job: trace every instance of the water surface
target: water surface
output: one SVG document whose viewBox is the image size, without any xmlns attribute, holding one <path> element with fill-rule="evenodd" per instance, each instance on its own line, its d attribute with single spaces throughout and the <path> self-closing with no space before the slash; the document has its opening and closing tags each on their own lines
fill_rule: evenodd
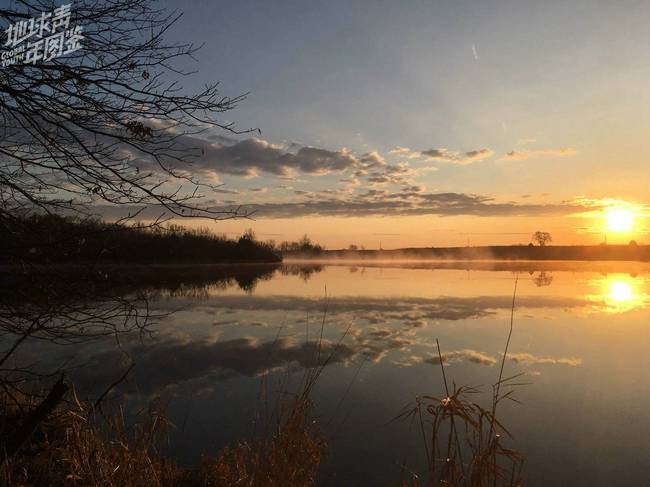
<svg viewBox="0 0 650 487">
<path fill-rule="evenodd" d="M 505 375 L 523 373 L 527 385 L 518 388 L 515 396 L 522 404 L 505 403 L 500 415 L 514 436 L 513 446 L 527 457 L 524 470 L 528 485 L 632 485 L 650 477 L 650 399 L 648 339 L 650 265 L 634 263 L 522 263 L 348 263 L 296 264 L 245 269 L 245 278 L 203 278 L 198 282 L 178 276 L 178 285 L 159 285 L 150 304 L 153 310 L 170 314 L 161 318 L 152 334 L 123 341 L 118 349 L 110 339 L 85 345 L 59 359 L 75 365 L 75 379 L 88 390 L 113 381 L 131 360 L 137 364 L 124 387 L 134 405 L 161 396 L 167 403 L 167 411 L 175 425 L 170 450 L 182 462 L 190 462 L 255 429 L 254 413 L 259 404 L 260 377 L 268 373 L 271 379 L 284 376 L 287 367 L 298 377 L 301 368 L 315 365 L 315 354 L 332 356 L 313 396 L 332 449 L 322 478 L 326 485 L 396 485 L 404 462 L 417 472 L 424 455 L 417 430 L 406 422 L 389 422 L 420 393 L 442 394 L 442 382 L 435 343 L 438 338 L 447 361 L 446 376 L 458 384 L 481 386 L 487 391 L 496 378 L 508 331 L 514 285 L 518 279 L 513 331 Z"/>
</svg>

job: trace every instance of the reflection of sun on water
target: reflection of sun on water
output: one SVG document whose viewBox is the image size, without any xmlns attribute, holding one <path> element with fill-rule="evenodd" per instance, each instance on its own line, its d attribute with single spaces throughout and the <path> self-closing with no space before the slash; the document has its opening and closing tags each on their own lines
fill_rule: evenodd
<svg viewBox="0 0 650 487">
<path fill-rule="evenodd" d="M 624 312 L 639 308 L 645 307 L 648 297 L 644 290 L 644 280 L 632 277 L 628 275 L 616 275 L 592 281 L 592 284 L 596 285 L 600 288 L 600 292 L 595 295 L 588 296 L 590 300 L 604 304 L 604 310 L 608 312 L 617 313 Z"/>
<path fill-rule="evenodd" d="M 612 301 L 620 303 L 628 303 L 634 300 L 634 293 L 632 288 L 630 284 L 626 282 L 622 281 L 610 281 L 609 284 L 609 297 Z"/>
</svg>

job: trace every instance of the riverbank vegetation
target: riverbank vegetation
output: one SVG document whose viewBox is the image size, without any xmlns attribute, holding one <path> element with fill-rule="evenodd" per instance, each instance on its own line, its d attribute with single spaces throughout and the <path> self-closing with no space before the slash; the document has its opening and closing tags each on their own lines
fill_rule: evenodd
<svg viewBox="0 0 650 487">
<path fill-rule="evenodd" d="M 161 403 L 153 404 L 134 421 L 126 420 L 121 408 L 112 408 L 110 412 L 100 403 L 81 402 L 66 384 L 59 381 L 39 403 L 34 394 L 17 401 L 6 390 L 0 399 L 0 430 L 2 434 L 2 462 L 0 466 L 0 484 L 5 485 L 35 486 L 51 485 L 136 487 L 263 486 L 274 487 L 315 485 L 319 465 L 326 450 L 326 444 L 312 416 L 312 405 L 307 386 L 296 396 L 283 396 L 275 411 L 275 416 L 264 433 L 250 439 L 242 439 L 211 456 L 205 456 L 193 467 L 182 467 L 162 453 L 170 428 L 176 427 L 166 419 Z"/>
<path fill-rule="evenodd" d="M 306 234 L 300 240 L 292 242 L 284 241 L 277 246 L 277 250 L 284 256 L 291 257 L 316 257 L 322 255 L 326 250 L 324 246 L 313 242 Z"/>
<path fill-rule="evenodd" d="M 95 219 L 66 218 L 54 215 L 33 215 L 26 219 L 0 219 L 0 262 L 72 263 L 77 264 L 86 262 L 119 263 L 208 263 L 278 262 L 282 259 L 272 244 L 258 241 L 252 231 L 247 231 L 236 239 L 216 234 L 205 228 L 188 228 L 174 224 L 167 225 L 111 223 Z"/>
</svg>

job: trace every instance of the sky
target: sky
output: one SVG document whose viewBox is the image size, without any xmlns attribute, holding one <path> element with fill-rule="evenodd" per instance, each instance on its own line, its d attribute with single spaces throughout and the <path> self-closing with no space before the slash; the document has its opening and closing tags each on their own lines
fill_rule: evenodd
<svg viewBox="0 0 650 487">
<path fill-rule="evenodd" d="M 213 230 L 233 235 L 251 227 L 261 239 L 292 240 L 304 234 L 332 249 L 358 244 L 370 248 L 528 243 L 534 230 L 550 231 L 555 244 L 646 241 L 648 158 L 650 56 L 649 1 L 416 1 L 394 2 L 213 1 L 167 2 L 185 13 L 169 34 L 173 40 L 205 43 L 192 67 L 198 72 L 182 81 L 188 91 L 218 80 L 225 95 L 250 94 L 222 119 L 242 129 L 257 128 L 261 130 L 237 136 L 215 131 L 187 140 L 205 150 L 195 169 L 202 176 L 222 184 L 214 199 L 220 204 L 243 204 L 255 212 L 252 220 L 211 223 Z"/>
</svg>

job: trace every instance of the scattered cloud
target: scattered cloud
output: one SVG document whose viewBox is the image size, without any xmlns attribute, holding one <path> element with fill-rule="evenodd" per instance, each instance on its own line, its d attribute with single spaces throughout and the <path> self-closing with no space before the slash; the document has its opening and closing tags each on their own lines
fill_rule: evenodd
<svg viewBox="0 0 650 487">
<path fill-rule="evenodd" d="M 441 355 L 433 354 L 423 358 L 412 355 L 408 357 L 399 359 L 396 364 L 402 367 L 410 366 L 422 363 L 440 365 L 441 361 L 445 365 L 462 362 L 469 362 L 487 366 L 492 366 L 496 364 L 499 359 L 486 353 L 471 349 L 461 349 L 442 353 Z M 546 364 L 576 366 L 581 365 L 583 361 L 579 358 L 558 358 L 540 357 L 527 353 L 518 353 L 516 354 L 508 354 L 507 357 L 514 362 L 524 364 Z M 534 373 L 530 375 L 540 375 Z"/>
<path fill-rule="evenodd" d="M 359 186 L 360 184 L 360 182 L 358 178 L 354 177 L 348 177 L 350 178 L 346 178 L 340 179 L 340 182 L 350 186 Z"/>
<path fill-rule="evenodd" d="M 162 162 L 168 167 L 178 170 L 186 170 L 195 173 L 252 177 L 264 173 L 280 176 L 290 176 L 298 172 L 316 176 L 341 171 L 364 164 L 358 157 L 346 149 L 330 150 L 316 147 L 273 144 L 260 138 L 250 138 L 233 142 L 232 139 L 215 138 L 211 140 L 189 135 L 176 136 L 167 154 L 160 155 Z M 143 169 L 157 169 L 156 163 L 147 155 L 134 152 L 129 155 L 134 164 Z M 189 159 L 190 163 L 179 163 L 172 155 L 183 155 L 185 159 Z"/>
<path fill-rule="evenodd" d="M 423 362 L 433 364 L 440 365 L 442 356 L 442 363 L 446 365 L 457 362 L 466 361 L 482 365 L 491 366 L 497 363 L 497 359 L 482 352 L 470 349 L 463 349 L 455 351 L 445 352 L 440 355 L 440 356 L 436 354 L 424 359 Z"/>
<path fill-rule="evenodd" d="M 490 157 L 494 155 L 494 151 L 488 148 L 484 148 L 468 151 L 463 153 L 443 148 L 434 148 L 428 150 L 422 151 L 421 154 L 433 160 L 462 165 L 466 165 L 474 163 Z"/>
<path fill-rule="evenodd" d="M 561 148 L 557 149 L 546 149 L 511 151 L 498 160 L 505 161 L 526 160 L 531 158 L 542 157 L 567 157 L 576 155 L 577 153 L 576 149 L 570 148 Z"/>
<path fill-rule="evenodd" d="M 389 151 L 389 154 L 396 155 L 408 159 L 417 159 L 422 157 L 422 153 L 417 151 L 412 150 L 406 147 L 396 146 L 395 148 Z"/>
<path fill-rule="evenodd" d="M 442 357 L 442 364 L 446 366 L 454 363 L 469 362 L 486 366 L 494 366 L 497 362 L 497 358 L 476 350 L 470 349 L 460 349 L 462 350 L 451 351 L 440 354 L 431 354 L 425 357 L 413 355 L 397 359 L 394 363 L 401 367 L 408 367 L 420 364 L 429 364 L 440 365 Z"/>
<path fill-rule="evenodd" d="M 559 203 L 520 202 L 514 201 L 497 201 L 493 196 L 450 192 L 444 193 L 426 192 L 422 186 L 410 184 L 407 178 L 389 175 L 384 177 L 378 176 L 370 176 L 379 187 L 386 184 L 385 180 L 396 183 L 400 182 L 407 183 L 398 189 L 371 188 L 361 192 L 351 191 L 347 188 L 329 189 L 319 191 L 293 190 L 293 194 L 300 198 L 296 200 L 244 204 L 235 202 L 230 203 L 214 201 L 205 205 L 214 210 L 227 211 L 238 207 L 242 211 L 255 211 L 256 218 L 287 218 L 311 216 L 341 217 L 426 215 L 447 216 L 457 216 L 462 215 L 487 217 L 496 216 L 556 216 L 571 215 L 597 211 L 598 207 L 585 205 L 579 200 L 564 201 Z M 118 218 L 138 212 L 141 218 L 153 218 L 158 215 L 160 210 L 154 207 L 144 210 L 140 207 L 123 205 L 119 206 L 97 205 L 95 209 L 96 213 L 108 218 Z"/>
<path fill-rule="evenodd" d="M 388 164 L 381 166 L 378 170 L 371 173 L 367 176 L 366 180 L 371 183 L 380 184 L 410 184 L 411 182 L 409 178 L 417 173 L 417 171 L 404 163 L 394 164 L 395 165 Z"/>
<path fill-rule="evenodd" d="M 372 151 L 364 154 L 359 158 L 361 168 L 364 170 L 367 170 L 380 167 L 386 165 L 385 159 L 376 151 Z"/>
<path fill-rule="evenodd" d="M 283 338 L 265 341 L 247 337 L 225 340 L 212 339 L 191 341 L 183 337 L 168 336 L 150 345 L 137 344 L 128 349 L 128 353 L 137 358 L 137 366 L 134 371 L 139 390 L 151 394 L 157 394 L 166 387 L 208 376 L 225 378 L 234 373 L 249 376 L 256 376 L 272 370 L 294 364 L 305 368 L 316 366 L 323 357 L 329 358 L 329 363 L 338 363 L 347 361 L 360 352 L 343 343 L 333 342 L 324 339 L 320 342 L 298 342 Z M 124 354 L 117 351 L 98 353 L 90 358 L 89 366 L 78 371 L 79 380 L 90 385 L 98 383 L 109 383 L 116 372 L 114 368 L 123 368 Z M 95 363 L 103 366 L 92 367 Z"/>
<path fill-rule="evenodd" d="M 421 186 L 407 185 L 400 190 L 386 191 L 372 189 L 365 192 L 345 195 L 335 198 L 328 197 L 324 192 L 312 193 L 313 197 L 305 201 L 293 202 L 270 202 L 252 206 L 259 218 L 284 218 L 310 216 L 338 216 L 343 217 L 409 215 L 427 215 L 450 216 L 462 215 L 483 216 L 520 216 L 567 215 L 588 210 L 577 202 L 564 202 L 557 204 L 524 203 L 511 201 L 499 202 L 491 196 L 460 193 L 426 193 Z M 382 185 L 391 182 L 400 182 L 400 177 L 380 176 L 371 176 L 370 182 Z"/>
<path fill-rule="evenodd" d="M 381 325 L 387 323 L 397 323 L 405 327 L 422 327 L 424 322 L 465 320 L 495 315 L 499 310 L 506 311 L 511 308 L 512 296 L 475 296 L 469 297 L 405 298 L 386 300 L 382 298 L 366 297 L 342 297 L 329 299 L 327 307 L 328 316 L 336 316 L 337 321 L 342 323 L 351 318 L 358 317 L 372 325 Z M 303 297 L 287 295 L 257 296 L 224 295 L 208 307 L 195 307 L 196 310 L 205 312 L 215 308 L 221 313 L 246 310 L 292 312 L 300 314 L 317 314 L 323 311 L 323 300 L 316 297 Z M 545 296 L 522 296 L 517 297 L 518 308 L 523 309 L 564 309 L 592 307 L 594 302 L 586 298 L 569 298 Z M 185 308 L 191 301 L 178 298 L 173 301 L 160 302 L 156 305 L 163 311 L 174 311 Z"/>
<path fill-rule="evenodd" d="M 582 359 L 578 358 L 559 358 L 541 357 L 528 353 L 510 353 L 506 356 L 511 360 L 517 363 L 532 364 L 557 364 L 573 366 L 577 366 L 582 364 Z"/>
</svg>

